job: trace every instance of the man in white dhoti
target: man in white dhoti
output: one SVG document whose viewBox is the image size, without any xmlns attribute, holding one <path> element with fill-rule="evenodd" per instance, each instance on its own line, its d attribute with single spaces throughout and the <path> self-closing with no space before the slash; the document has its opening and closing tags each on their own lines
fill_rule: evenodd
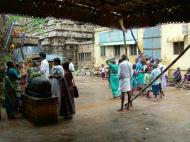
<svg viewBox="0 0 190 142">
<path fill-rule="evenodd" d="M 128 60 L 127 56 L 125 55 L 123 55 L 122 58 L 122 63 L 119 64 L 118 77 L 119 75 L 119 89 L 121 93 L 121 106 L 120 111 L 124 110 L 123 109 L 125 97 L 126 92 L 128 95 L 128 103 L 129 103 L 131 99 L 131 84 L 130 82 L 133 74 L 133 70 L 132 65 Z M 131 101 L 130 105 L 129 104 L 127 105 L 127 109 L 129 109 L 129 106 L 131 105 L 132 107 L 132 103 Z"/>
</svg>

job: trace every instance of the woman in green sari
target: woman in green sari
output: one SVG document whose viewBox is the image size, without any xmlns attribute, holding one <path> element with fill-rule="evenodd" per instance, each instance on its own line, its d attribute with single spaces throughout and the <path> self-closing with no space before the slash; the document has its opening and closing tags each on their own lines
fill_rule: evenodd
<svg viewBox="0 0 190 142">
<path fill-rule="evenodd" d="M 21 106 L 21 98 L 20 94 L 19 83 L 18 81 L 19 77 L 18 73 L 15 68 L 13 62 L 9 61 L 6 65 L 7 65 L 7 71 L 4 80 L 3 87 L 5 98 L 5 106 L 8 118 L 9 119 L 14 119 L 16 114 Z"/>
<path fill-rule="evenodd" d="M 112 60 L 107 60 L 106 62 L 109 66 L 109 71 L 110 75 L 109 76 L 109 80 L 110 86 L 112 90 L 113 98 L 116 98 L 120 96 L 119 88 L 119 84 L 118 71 L 118 64 L 114 63 L 116 62 Z"/>
</svg>

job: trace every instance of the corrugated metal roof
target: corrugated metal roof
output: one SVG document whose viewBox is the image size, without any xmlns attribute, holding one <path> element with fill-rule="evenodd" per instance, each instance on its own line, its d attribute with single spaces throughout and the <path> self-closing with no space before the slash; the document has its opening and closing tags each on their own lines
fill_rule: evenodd
<svg viewBox="0 0 190 142">
<path fill-rule="evenodd" d="M 70 19 L 76 21 L 90 23 L 103 26 L 110 27 L 120 28 L 119 19 L 123 18 L 125 27 L 129 28 L 133 27 L 137 27 L 152 26 L 160 23 L 181 22 L 190 22 L 190 16 L 189 12 L 190 6 L 190 0 L 127 0 L 129 1 L 123 0 L 63 0 L 0 0 L 0 13 L 25 15 L 39 17 L 47 17 L 52 16 L 58 18 Z"/>
</svg>

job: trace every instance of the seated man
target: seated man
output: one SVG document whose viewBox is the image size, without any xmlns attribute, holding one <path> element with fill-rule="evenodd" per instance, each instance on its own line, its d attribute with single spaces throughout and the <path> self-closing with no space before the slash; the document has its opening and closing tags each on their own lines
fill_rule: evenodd
<svg viewBox="0 0 190 142">
<path fill-rule="evenodd" d="M 181 81 L 182 77 L 180 68 L 179 67 L 174 71 L 173 75 L 175 84 L 176 83 L 182 82 Z"/>
<path fill-rule="evenodd" d="M 185 80 L 186 81 L 190 81 L 190 68 L 188 68 L 188 69 L 184 76 Z"/>
</svg>

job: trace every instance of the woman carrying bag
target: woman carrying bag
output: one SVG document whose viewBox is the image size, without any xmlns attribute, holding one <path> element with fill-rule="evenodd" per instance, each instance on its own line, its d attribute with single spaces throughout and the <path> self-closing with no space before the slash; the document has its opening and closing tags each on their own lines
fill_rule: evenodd
<svg viewBox="0 0 190 142">
<path fill-rule="evenodd" d="M 73 76 L 70 70 L 69 69 L 69 63 L 64 63 L 63 66 L 64 72 L 64 76 L 61 80 L 61 84 L 62 88 L 61 93 L 61 100 L 60 115 L 64 117 L 64 119 L 72 119 L 73 115 L 74 113 L 75 115 L 75 111 L 74 94 L 74 85 L 75 87 L 73 80 Z"/>
</svg>

